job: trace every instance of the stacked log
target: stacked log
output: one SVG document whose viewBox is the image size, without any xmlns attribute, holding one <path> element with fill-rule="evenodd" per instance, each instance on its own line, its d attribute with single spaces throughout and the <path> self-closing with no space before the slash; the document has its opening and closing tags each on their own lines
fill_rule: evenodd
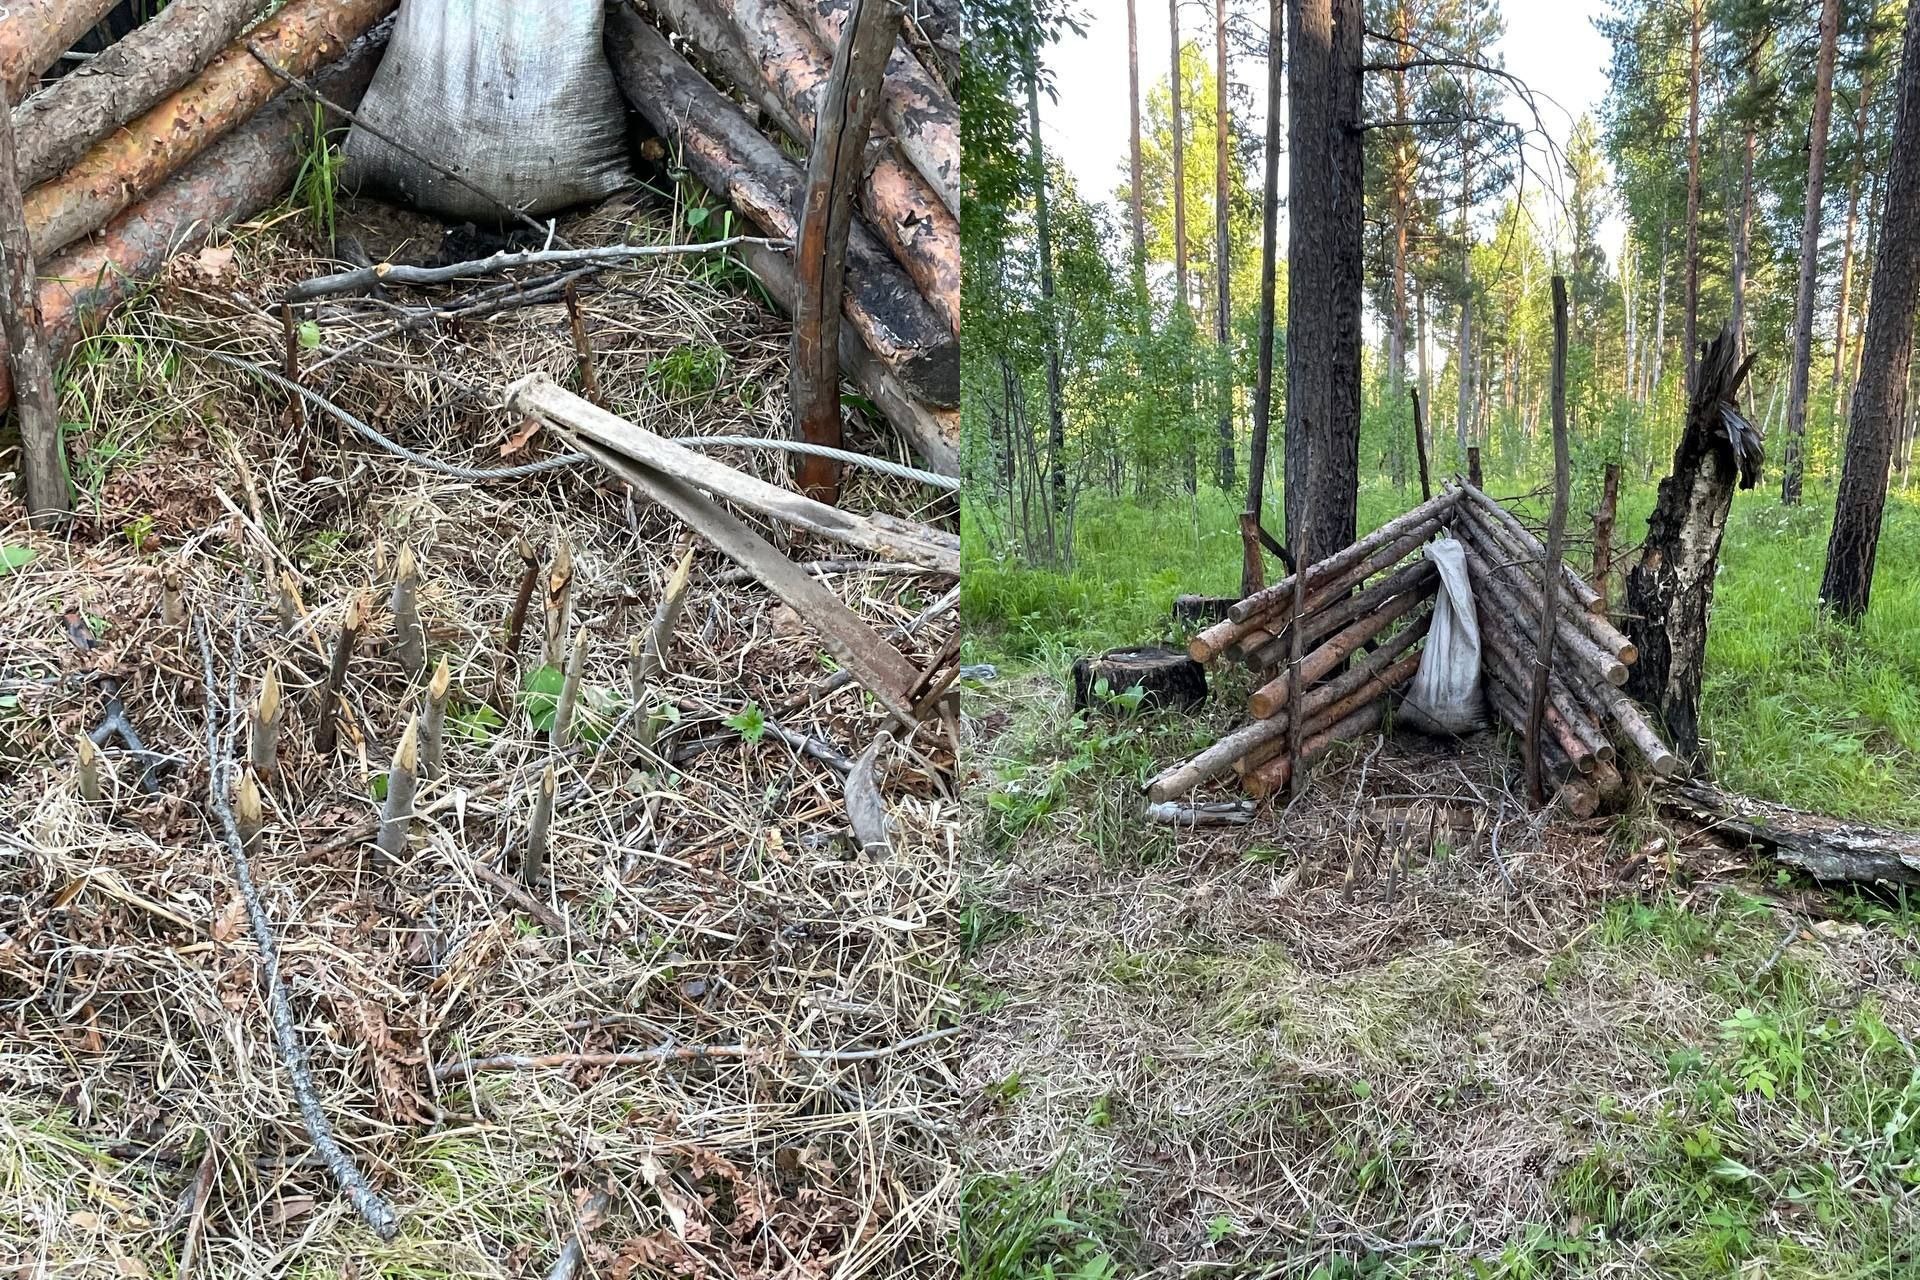
<svg viewBox="0 0 1920 1280">
<path fill-rule="evenodd" d="M 1146 794 L 1155 803 L 1178 799 L 1211 779 L 1236 773 L 1245 792 L 1260 799 L 1285 792 L 1296 768 L 1315 762 L 1339 742 L 1368 733 L 1381 724 L 1393 699 L 1417 672 L 1438 583 L 1437 570 L 1421 553 L 1425 542 L 1443 530 L 1464 544 L 1481 637 L 1483 686 L 1498 721 L 1523 737 L 1535 655 L 1532 622 L 1540 618 L 1544 546 L 1511 512 L 1473 486 L 1451 482 L 1437 495 L 1305 570 L 1302 617 L 1293 619 L 1296 580 L 1293 575 L 1230 606 L 1226 618 L 1193 636 L 1188 654 L 1197 663 L 1243 663 L 1259 681 L 1247 707 L 1251 718 L 1205 750 L 1150 779 Z M 1627 783 L 1620 766 L 1628 760 L 1662 778 L 1674 773 L 1678 762 L 1621 687 L 1638 652 L 1605 614 L 1598 591 L 1566 568 L 1566 590 L 1579 607 L 1562 612 L 1556 633 L 1542 746 L 1545 760 L 1560 780 L 1560 800 L 1579 817 L 1624 800 Z M 1302 656 L 1297 676 L 1286 668 L 1296 624 L 1300 630 Z M 1300 720 L 1298 761 L 1287 755 L 1296 695 Z"/>
</svg>

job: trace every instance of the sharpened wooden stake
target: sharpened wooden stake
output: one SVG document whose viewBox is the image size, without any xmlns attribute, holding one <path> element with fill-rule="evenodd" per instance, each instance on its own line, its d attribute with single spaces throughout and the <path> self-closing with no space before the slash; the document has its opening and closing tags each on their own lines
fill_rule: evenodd
<svg viewBox="0 0 1920 1280">
<path fill-rule="evenodd" d="M 279 735 L 284 716 L 284 707 L 275 666 L 269 662 L 255 706 L 249 718 L 249 762 L 254 772 L 270 778 L 276 771 Z"/>
<path fill-rule="evenodd" d="M 543 773 L 528 827 L 526 848 L 522 860 L 522 882 L 528 889 L 536 888 L 541 879 L 548 853 L 549 833 L 557 785 L 557 779 L 553 766 L 548 764 Z"/>
<path fill-rule="evenodd" d="M 410 717 L 399 744 L 388 777 L 387 791 L 376 841 L 377 848 L 389 859 L 398 859 L 406 849 L 412 823 L 419 762 L 419 727 L 417 717 Z"/>
<path fill-rule="evenodd" d="M 571 599 L 574 571 L 570 544 L 564 536 L 557 540 L 551 567 L 547 577 L 545 600 L 545 665 L 559 669 L 566 660 L 567 637 L 570 632 Z"/>
<path fill-rule="evenodd" d="M 540 563 L 537 551 L 525 536 L 516 537 L 516 552 L 523 566 L 512 605 L 506 620 L 503 638 L 503 652 L 510 658 L 516 654 L 530 603 L 539 578 Z"/>
<path fill-rule="evenodd" d="M 444 774 L 444 729 L 450 690 L 450 671 L 447 659 L 444 655 L 440 660 L 428 688 L 422 719 L 421 759 L 424 772 L 429 779 L 440 779 Z"/>
<path fill-rule="evenodd" d="M 398 557 L 391 599 L 397 656 L 404 670 L 410 675 L 424 671 L 427 659 L 425 635 L 418 608 L 419 568 L 410 546 L 403 546 Z"/>
<path fill-rule="evenodd" d="M 550 736 L 551 745 L 556 752 L 564 751 L 570 743 L 571 722 L 575 712 L 590 638 L 584 627 L 575 636 L 566 666 L 561 690 L 556 703 Z"/>
<path fill-rule="evenodd" d="M 664 670 L 664 657 L 684 606 L 693 560 L 693 548 L 688 545 L 670 578 L 652 620 L 640 664 L 637 670 L 636 687 L 650 682 Z"/>
<path fill-rule="evenodd" d="M 77 763 L 76 774 L 77 790 L 83 801 L 93 805 L 99 803 L 103 797 L 100 774 L 100 760 L 98 748 L 86 734 L 80 733 L 77 740 Z"/>
<path fill-rule="evenodd" d="M 568 280 L 565 285 L 563 295 L 569 318 L 571 333 L 575 350 L 582 396 L 597 406 L 605 407 L 597 379 L 590 337 L 586 327 L 584 314 L 578 300 L 574 281 Z"/>
<path fill-rule="evenodd" d="M 20 437 L 20 463 L 30 516 L 37 527 L 46 528 L 64 523 L 72 510 L 71 487 L 53 373 L 53 359 L 44 332 L 35 260 L 17 169 L 12 113 L 4 108 L 9 96 L 0 95 L 0 169 L 0 333 L 4 334 L 12 375 L 15 418 Z M 19 25 L 32 26 L 38 16 L 22 12 Z"/>
<path fill-rule="evenodd" d="M 247 851 L 251 853 L 264 824 L 264 809 L 262 793 L 252 771 L 242 771 L 236 789 L 234 811 L 243 844 Z"/>
<path fill-rule="evenodd" d="M 316 716 L 315 737 L 316 750 L 323 755 L 330 754 L 336 745 L 337 729 L 335 718 L 335 703 L 341 696 L 347 671 L 365 619 L 366 605 L 364 597 L 356 595 L 349 603 L 336 642 L 327 678 L 322 688 Z"/>
<path fill-rule="evenodd" d="M 169 569 L 162 575 L 162 620 L 166 626 L 185 628 L 187 617 L 180 575 L 177 571 Z"/>
<path fill-rule="evenodd" d="M 288 636 L 293 636 L 297 631 L 304 613 L 304 607 L 298 582 L 290 571 L 282 571 L 279 577 L 276 595 L 276 612 L 283 629 Z"/>
</svg>

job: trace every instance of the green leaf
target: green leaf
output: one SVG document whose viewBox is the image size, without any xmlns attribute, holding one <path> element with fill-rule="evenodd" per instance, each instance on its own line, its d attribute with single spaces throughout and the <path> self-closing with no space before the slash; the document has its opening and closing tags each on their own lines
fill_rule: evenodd
<svg viewBox="0 0 1920 1280">
<path fill-rule="evenodd" d="M 529 674 L 523 682 L 519 694 L 519 701 L 528 713 L 530 722 L 537 731 L 546 732 L 552 729 L 559 694 L 564 684 L 564 674 L 559 667 L 544 665 Z"/>
<path fill-rule="evenodd" d="M 450 713 L 450 719 L 457 732 L 469 740 L 483 743 L 489 741 L 506 722 L 503 716 L 491 706 L 484 703 L 479 703 L 469 706 L 462 705 Z"/>
<path fill-rule="evenodd" d="M 711 209 L 700 206 L 693 206 L 686 210 L 685 217 L 688 227 L 694 229 L 699 229 L 709 220 Z"/>
<path fill-rule="evenodd" d="M 301 323 L 298 329 L 298 342 L 303 349 L 310 350 L 320 348 L 322 341 L 322 331 L 316 322 L 310 320 Z"/>
<path fill-rule="evenodd" d="M 387 796 L 389 783 L 389 777 L 385 774 L 378 774 L 370 780 L 369 788 L 373 798 L 377 801 L 384 802 Z"/>
<path fill-rule="evenodd" d="M 35 559 L 37 553 L 31 547 L 8 544 L 0 544 L 0 576 L 4 576 L 23 567 Z"/>
<path fill-rule="evenodd" d="M 757 745 L 763 738 L 765 731 L 765 716 L 756 703 L 749 703 L 740 713 L 726 718 L 725 723 L 738 732 L 748 743 Z"/>
</svg>

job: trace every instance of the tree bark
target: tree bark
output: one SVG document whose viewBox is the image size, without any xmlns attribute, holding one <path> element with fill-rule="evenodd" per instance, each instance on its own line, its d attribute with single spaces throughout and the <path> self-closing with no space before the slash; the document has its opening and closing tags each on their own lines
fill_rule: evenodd
<svg viewBox="0 0 1920 1280">
<path fill-rule="evenodd" d="M 175 0 L 155 16 L 68 75 L 30 97 L 13 111 L 22 187 L 31 187 L 55 176 L 83 155 L 91 144 L 144 111 L 189 80 L 244 27 L 260 6 L 259 0 Z"/>
<path fill-rule="evenodd" d="M 1174 242 L 1177 306 L 1183 312 L 1189 308 L 1185 194 L 1184 183 L 1184 128 L 1182 106 L 1183 84 L 1178 0 L 1169 0 L 1169 15 L 1172 46 L 1170 82 L 1171 112 L 1172 174 L 1174 209 Z"/>
<path fill-rule="evenodd" d="M 281 82 L 237 42 L 215 57 L 200 75 L 122 129 L 102 140 L 55 180 L 34 188 L 25 201 L 35 254 L 43 259 L 106 223 L 255 112 L 282 88 Z M 294 0 L 246 37 L 282 69 L 301 76 L 338 57 L 348 44 L 395 8 L 397 0 Z"/>
<path fill-rule="evenodd" d="M 797 213 L 805 182 L 801 170 L 751 124 L 738 107 L 692 68 L 659 31 L 626 6 L 612 6 L 607 13 L 606 52 L 625 95 L 662 135 L 680 144 L 684 161 L 695 177 L 770 234 L 792 238 L 798 231 Z M 870 232 L 856 224 L 849 237 L 846 315 L 870 352 L 892 371 L 909 393 L 939 409 L 958 406 L 959 346 L 953 333 Z"/>
<path fill-rule="evenodd" d="M 1740 414 L 1736 397 L 1753 358 L 1739 359 L 1730 324 L 1707 347 L 1671 472 L 1660 485 L 1641 559 L 1628 576 L 1626 599 L 1627 633 L 1638 649 L 1638 660 L 1629 670 L 1627 693 L 1656 710 L 1679 756 L 1693 758 L 1699 749 L 1698 705 L 1704 669 L 1708 623 L 1719 551 L 1735 487 L 1751 488 L 1758 478 L 1761 456 L 1759 437 Z"/>
<path fill-rule="evenodd" d="M 1864 153 L 1866 142 L 1867 118 L 1872 86 L 1870 65 L 1871 43 L 1864 49 L 1854 124 L 1854 162 L 1849 176 L 1847 212 L 1844 224 L 1841 277 L 1836 309 L 1836 328 L 1830 410 L 1832 420 L 1838 423 L 1845 406 L 1844 388 L 1847 380 L 1847 359 L 1854 259 L 1855 234 L 1858 222 L 1862 178 L 1865 170 Z"/>
<path fill-rule="evenodd" d="M 1049 202 L 1038 102 L 1037 50 L 1027 50 L 1026 77 L 1030 157 L 1034 190 L 1036 242 L 1040 278 L 1042 319 L 1045 332 L 1048 390 L 1049 489 L 1054 510 L 1064 510 L 1065 491 L 1063 391 L 1058 322 L 1055 312 L 1055 295 Z"/>
<path fill-rule="evenodd" d="M 1279 160 L 1284 83 L 1283 47 L 1286 0 L 1269 0 L 1269 26 L 1267 108 L 1263 186 L 1263 214 L 1257 384 L 1254 399 L 1247 500 L 1242 522 L 1243 546 L 1242 596 L 1260 591 L 1265 577 L 1259 534 L 1264 515 L 1264 489 L 1273 400 L 1277 294 L 1277 257 L 1280 198 Z"/>
<path fill-rule="evenodd" d="M 1137 283 L 1143 283 L 1146 255 L 1143 193 L 1139 55 L 1137 13 L 1137 0 L 1126 0 L 1128 29 L 1130 136 L 1130 198 L 1129 203 L 1133 244 L 1133 265 Z"/>
<path fill-rule="evenodd" d="M 899 30 L 899 19 L 888 0 L 854 0 L 854 10 L 827 78 L 808 108 L 814 135 L 794 252 L 796 291 L 791 346 L 790 397 L 798 439 L 838 449 L 842 442 L 838 343 L 846 270 L 846 250 L 853 221 L 856 188 L 864 185 L 864 154 L 879 107 L 880 82 Z M 797 468 L 801 491 L 829 505 L 839 498 L 840 464 L 826 457 L 802 455 Z M 770 63 L 769 70 L 778 80 L 779 71 Z"/>
<path fill-rule="evenodd" d="M 117 6 L 118 0 L 16 0 L 6 6 L 5 18 L 0 18 L 0 107 L 10 107 L 28 96 L 44 71 Z"/>
<path fill-rule="evenodd" d="M 1356 524 L 1359 450 L 1363 208 L 1360 79 L 1363 10 L 1359 0 L 1289 0 L 1290 105 L 1289 297 L 1304 304 L 1289 307 L 1287 330 L 1286 501 L 1289 540 L 1302 528 L 1296 563 L 1304 565 L 1329 556 L 1353 541 Z"/>
<path fill-rule="evenodd" d="M 1916 287 L 1920 287 L 1920 22 L 1908 22 L 1897 86 L 1898 104 L 1882 212 L 1879 248 L 1873 264 L 1860 382 L 1852 399 L 1848 440 L 1819 598 L 1840 618 L 1857 622 L 1868 609 L 1895 435 L 1904 416 L 1916 311 Z"/>
<path fill-rule="evenodd" d="M 1619 491 L 1620 463 L 1608 461 L 1604 468 L 1603 489 L 1600 508 L 1594 514 L 1594 564 L 1592 584 L 1600 597 L 1599 609 L 1603 613 L 1608 613 L 1609 584 L 1612 572 L 1612 547 Z"/>
<path fill-rule="evenodd" d="M 1568 323 L 1566 282 L 1558 273 L 1552 277 L 1552 302 L 1554 331 L 1552 363 L 1552 426 L 1554 457 L 1554 489 L 1545 554 L 1541 571 L 1542 600 L 1528 713 L 1527 766 L 1529 787 L 1534 805 L 1544 804 L 1545 796 L 1539 737 L 1546 717 L 1549 677 L 1552 671 L 1568 496 L 1570 464 L 1568 451 L 1565 394 Z"/>
<path fill-rule="evenodd" d="M 1782 503 L 1797 505 L 1802 491 L 1804 462 L 1803 458 L 1811 357 L 1813 311 L 1817 276 L 1822 197 L 1831 107 L 1832 85 L 1839 14 L 1838 0 L 1821 0 L 1814 102 L 1808 147 L 1808 176 L 1800 245 L 1790 385 L 1782 463 Z"/>
<path fill-rule="evenodd" d="M 0 112 L 0 289 L 0 327 L 8 346 L 13 384 L 17 388 L 15 415 L 21 439 L 22 466 L 28 511 L 34 523 L 44 528 L 59 525 L 71 511 L 71 493 L 49 350 L 43 329 L 37 278 L 15 166 L 15 137 L 10 115 Z"/>
<path fill-rule="evenodd" d="M 1233 426 L 1233 385 L 1231 353 L 1231 266 L 1229 208 L 1230 192 L 1229 146 L 1229 74 L 1226 14 L 1228 0 L 1215 0 L 1216 71 L 1215 280 L 1216 290 L 1214 335 L 1219 366 L 1216 391 L 1218 402 L 1218 444 L 1216 483 L 1223 493 L 1232 493 L 1236 463 Z"/>
<path fill-rule="evenodd" d="M 1699 279 L 1700 144 L 1699 139 L 1702 28 L 1704 19 L 1704 0 L 1690 0 L 1689 99 L 1686 237 L 1686 289 L 1683 331 L 1688 387 L 1691 393 L 1698 360 L 1696 345 Z"/>
</svg>

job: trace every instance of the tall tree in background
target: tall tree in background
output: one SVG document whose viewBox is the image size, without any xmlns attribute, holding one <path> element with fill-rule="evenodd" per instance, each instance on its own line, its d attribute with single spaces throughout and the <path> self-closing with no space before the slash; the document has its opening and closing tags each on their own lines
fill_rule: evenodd
<svg viewBox="0 0 1920 1280">
<path fill-rule="evenodd" d="M 1227 32 L 1228 0 L 1215 0 L 1216 74 L 1215 270 L 1216 282 L 1215 329 L 1219 439 L 1215 482 L 1223 492 L 1230 492 L 1234 487 L 1235 453 L 1232 412 L 1233 392 L 1231 349 L 1231 272 L 1229 210 L 1231 179 L 1229 151 L 1230 131 L 1229 76 Z"/>
<path fill-rule="evenodd" d="M 1288 537 L 1306 564 L 1350 543 L 1355 535 L 1361 396 L 1361 308 L 1363 289 L 1363 160 L 1360 121 L 1362 26 L 1362 0 L 1290 0 L 1287 19 L 1290 120 L 1288 293 L 1291 299 L 1312 299 L 1317 306 L 1290 306 L 1287 325 L 1286 506 Z"/>
<path fill-rule="evenodd" d="M 1143 289 L 1146 255 L 1142 186 L 1141 101 L 1137 12 L 1137 0 L 1127 0 L 1130 133 L 1130 170 L 1131 178 L 1129 196 L 1133 249 L 1133 267 L 1138 276 L 1137 285 Z"/>
<path fill-rule="evenodd" d="M 1806 419 L 1811 361 L 1813 312 L 1817 274 L 1822 198 L 1839 15 L 1838 0 L 1821 0 L 1814 105 L 1808 140 L 1807 183 L 1801 237 L 1785 441 L 1782 460 L 1782 503 L 1796 505 L 1802 492 Z"/>
<path fill-rule="evenodd" d="M 1856 621 L 1867 613 L 1895 438 L 1903 418 L 1920 277 L 1920 21 L 1909 15 L 1896 87 L 1897 105 L 1877 256 L 1873 266 L 1860 382 L 1853 396 L 1845 458 L 1820 594 L 1821 601 L 1843 620 Z"/>
<path fill-rule="evenodd" d="M 1854 127 L 1848 175 L 1847 211 L 1844 222 L 1840 283 L 1836 309 L 1836 326 L 1831 394 L 1831 413 L 1836 423 L 1844 412 L 1851 296 L 1855 261 L 1854 250 L 1862 186 L 1866 178 L 1866 157 L 1868 138 L 1868 112 L 1872 94 L 1874 67 L 1874 27 L 1870 16 L 1863 36 L 1856 84 Z"/>
<path fill-rule="evenodd" d="M 1284 82 L 1283 40 L 1286 0 L 1270 0 L 1269 13 L 1267 108 L 1262 205 L 1262 242 L 1257 347 L 1258 372 L 1254 398 L 1247 501 L 1242 517 L 1243 555 L 1242 596 L 1249 594 L 1263 586 L 1263 565 L 1260 535 L 1264 516 L 1264 486 L 1274 384 L 1278 229 L 1280 200 L 1279 163 Z"/>
<path fill-rule="evenodd" d="M 1182 106 L 1182 47 L 1179 18 L 1179 0 L 1169 0 L 1170 31 L 1172 47 L 1169 83 L 1171 92 L 1172 166 L 1175 175 L 1183 175 L 1185 171 L 1183 111 Z M 1186 230 L 1186 197 L 1184 181 L 1176 179 L 1174 186 L 1174 241 L 1177 308 L 1183 311 L 1190 306 Z"/>
<path fill-rule="evenodd" d="M 1699 292 L 1700 135 L 1700 100 L 1702 57 L 1702 35 L 1705 0 L 1690 0 L 1690 23 L 1686 244 L 1686 286 L 1683 342 L 1685 349 L 1688 388 L 1692 389 L 1697 365 L 1696 334 Z"/>
<path fill-rule="evenodd" d="M 1046 351 L 1048 408 L 1049 487 L 1054 508 L 1059 509 L 1065 501 L 1065 432 L 1059 327 L 1054 301 L 1053 251 L 1051 236 L 1046 166 L 1040 127 L 1037 48 L 1028 48 L 1026 74 L 1030 156 L 1034 197 L 1036 249 L 1039 263 L 1041 316 Z"/>
</svg>

